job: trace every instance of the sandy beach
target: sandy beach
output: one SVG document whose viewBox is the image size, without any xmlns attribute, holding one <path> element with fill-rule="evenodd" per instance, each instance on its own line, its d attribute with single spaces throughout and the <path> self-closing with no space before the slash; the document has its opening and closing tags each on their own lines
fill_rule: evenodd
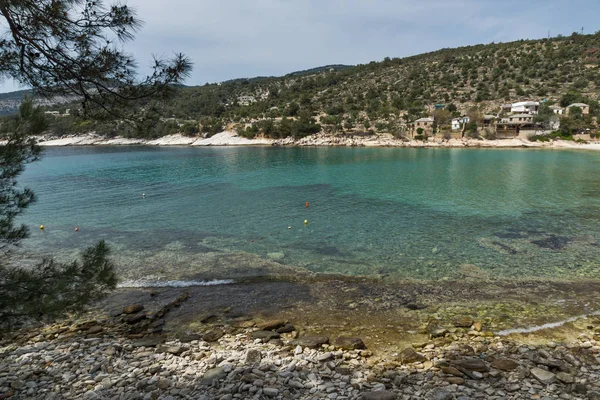
<svg viewBox="0 0 600 400">
<path fill-rule="evenodd" d="M 413 140 L 405 141 L 386 134 L 366 136 L 315 134 L 296 140 L 292 138 L 278 139 L 261 138 L 251 139 L 244 138 L 231 131 L 225 131 L 208 138 L 189 137 L 179 134 L 169 135 L 158 139 L 106 138 L 92 133 L 84 135 L 61 137 L 38 137 L 40 146 L 83 146 L 138 145 L 161 146 L 292 146 L 309 147 L 328 146 L 351 147 L 396 147 L 419 148 L 535 148 L 593 150 L 600 150 L 600 143 L 578 143 L 571 141 L 558 140 L 547 142 L 532 142 L 522 138 L 493 140 L 475 139 L 458 139 L 421 141 Z"/>
</svg>

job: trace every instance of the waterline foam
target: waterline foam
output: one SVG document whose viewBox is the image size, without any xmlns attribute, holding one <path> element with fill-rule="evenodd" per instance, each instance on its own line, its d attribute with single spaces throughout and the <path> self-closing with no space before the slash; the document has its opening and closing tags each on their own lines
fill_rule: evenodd
<svg viewBox="0 0 600 400">
<path fill-rule="evenodd" d="M 526 328 L 513 328 L 495 332 L 499 336 L 506 336 L 512 334 L 531 333 L 546 329 L 556 328 L 568 323 L 576 321 L 576 320 L 586 318 L 592 316 L 600 316 L 600 311 L 596 311 L 588 314 L 585 314 L 573 317 L 560 321 L 530 327 Z"/>
<path fill-rule="evenodd" d="M 141 280 L 125 280 L 117 285 L 118 288 L 153 288 L 172 287 L 176 288 L 181 287 L 206 286 L 225 285 L 234 283 L 234 281 L 230 279 L 203 281 L 184 281 L 180 280 L 158 281 L 139 279 Z"/>
</svg>

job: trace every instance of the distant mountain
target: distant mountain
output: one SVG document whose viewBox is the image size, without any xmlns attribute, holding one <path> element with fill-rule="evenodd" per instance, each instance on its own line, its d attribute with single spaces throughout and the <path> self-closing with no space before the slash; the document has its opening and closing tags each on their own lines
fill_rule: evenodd
<svg viewBox="0 0 600 400">
<path fill-rule="evenodd" d="M 16 91 L 7 93 L 0 93 L 0 116 L 10 115 L 15 113 L 23 100 L 27 96 L 32 96 L 32 90 L 20 90 Z"/>
<path fill-rule="evenodd" d="M 5 93 L 0 93 L 0 100 L 22 100 L 26 96 L 30 96 L 33 94 L 33 90 L 18 90 L 20 91 L 16 91 Z"/>
<path fill-rule="evenodd" d="M 34 90 L 21 90 L 17 91 L 5 93 L 0 93 L 0 116 L 3 116 L 15 114 L 18 110 L 20 105 L 25 98 L 29 97 L 33 97 L 35 105 L 50 107 L 55 105 L 69 103 L 74 101 L 76 97 L 70 96 L 58 96 L 51 98 L 46 98 L 36 97 Z"/>
<path fill-rule="evenodd" d="M 234 84 L 239 83 L 246 84 L 252 82 L 260 82 L 269 81 L 280 78 L 301 76 L 315 74 L 323 72 L 332 71 L 337 71 L 354 67 L 350 65 L 334 64 L 336 65 L 330 65 L 318 67 L 313 68 L 305 70 L 292 72 L 287 74 L 282 77 L 272 76 L 260 76 L 249 78 L 237 78 L 221 82 L 219 85 L 228 84 Z M 211 84 L 207 84 L 203 86 L 208 86 Z"/>
</svg>

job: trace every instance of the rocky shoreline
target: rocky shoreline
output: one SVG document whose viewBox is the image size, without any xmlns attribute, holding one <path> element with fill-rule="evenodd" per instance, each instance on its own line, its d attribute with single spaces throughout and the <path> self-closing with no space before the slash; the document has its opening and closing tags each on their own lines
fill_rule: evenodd
<svg viewBox="0 0 600 400">
<path fill-rule="evenodd" d="M 179 134 L 171 135 L 156 139 L 107 138 L 92 133 L 74 136 L 39 136 L 38 140 L 40 145 L 50 147 L 77 146 L 106 146 L 129 145 L 168 146 L 264 146 L 331 147 L 395 147 L 418 148 L 534 148 L 600 150 L 600 143 L 578 143 L 571 141 L 558 140 L 546 142 L 532 142 L 521 138 L 494 140 L 474 139 L 470 138 L 445 140 L 439 139 L 426 141 L 398 139 L 389 134 L 369 135 L 335 135 L 320 133 L 308 136 L 297 140 L 292 138 L 276 139 L 260 138 L 248 139 L 238 136 L 235 132 L 225 131 L 208 138 L 189 137 Z"/>
<path fill-rule="evenodd" d="M 51 399 L 68 398 L 97 399 L 300 399 L 361 399 L 366 400 L 417 399 L 449 400 L 454 399 L 600 399 L 600 318 L 581 320 L 580 329 L 572 340 L 539 344 L 495 335 L 479 322 L 464 316 L 448 326 L 431 325 L 427 327 L 428 339 L 384 353 L 368 350 L 361 338 L 344 336 L 330 337 L 304 334 L 292 321 L 238 318 L 229 324 L 221 324 L 213 313 L 198 316 L 202 329 L 166 336 L 163 330 L 165 316 L 189 300 L 182 294 L 159 309 L 150 312 L 141 304 L 132 304 L 102 317 L 72 320 L 40 328 L 21 331 L 0 342 L 0 399 Z"/>
</svg>

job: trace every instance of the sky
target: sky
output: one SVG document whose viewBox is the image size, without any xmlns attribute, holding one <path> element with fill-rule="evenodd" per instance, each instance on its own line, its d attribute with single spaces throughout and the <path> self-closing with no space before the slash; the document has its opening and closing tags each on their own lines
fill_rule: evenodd
<svg viewBox="0 0 600 400">
<path fill-rule="evenodd" d="M 197 85 L 237 78 L 261 76 L 278 76 L 295 71 L 331 64 L 362 64 L 390 57 L 403 57 L 444 48 L 476 44 L 541 38 L 560 34 L 569 35 L 574 32 L 594 33 L 600 29 L 600 0 L 592 0 L 311 0 L 120 0 L 135 9 L 144 26 L 137 34 L 135 40 L 124 45 L 124 49 L 137 57 L 141 74 L 148 74 L 152 55 L 169 57 L 178 52 L 186 54 L 194 63 L 194 69 L 186 84 Z M 0 84 L 0 92 L 17 90 L 15 83 L 8 81 Z M 108 5 L 115 0 L 104 0 Z"/>
</svg>

